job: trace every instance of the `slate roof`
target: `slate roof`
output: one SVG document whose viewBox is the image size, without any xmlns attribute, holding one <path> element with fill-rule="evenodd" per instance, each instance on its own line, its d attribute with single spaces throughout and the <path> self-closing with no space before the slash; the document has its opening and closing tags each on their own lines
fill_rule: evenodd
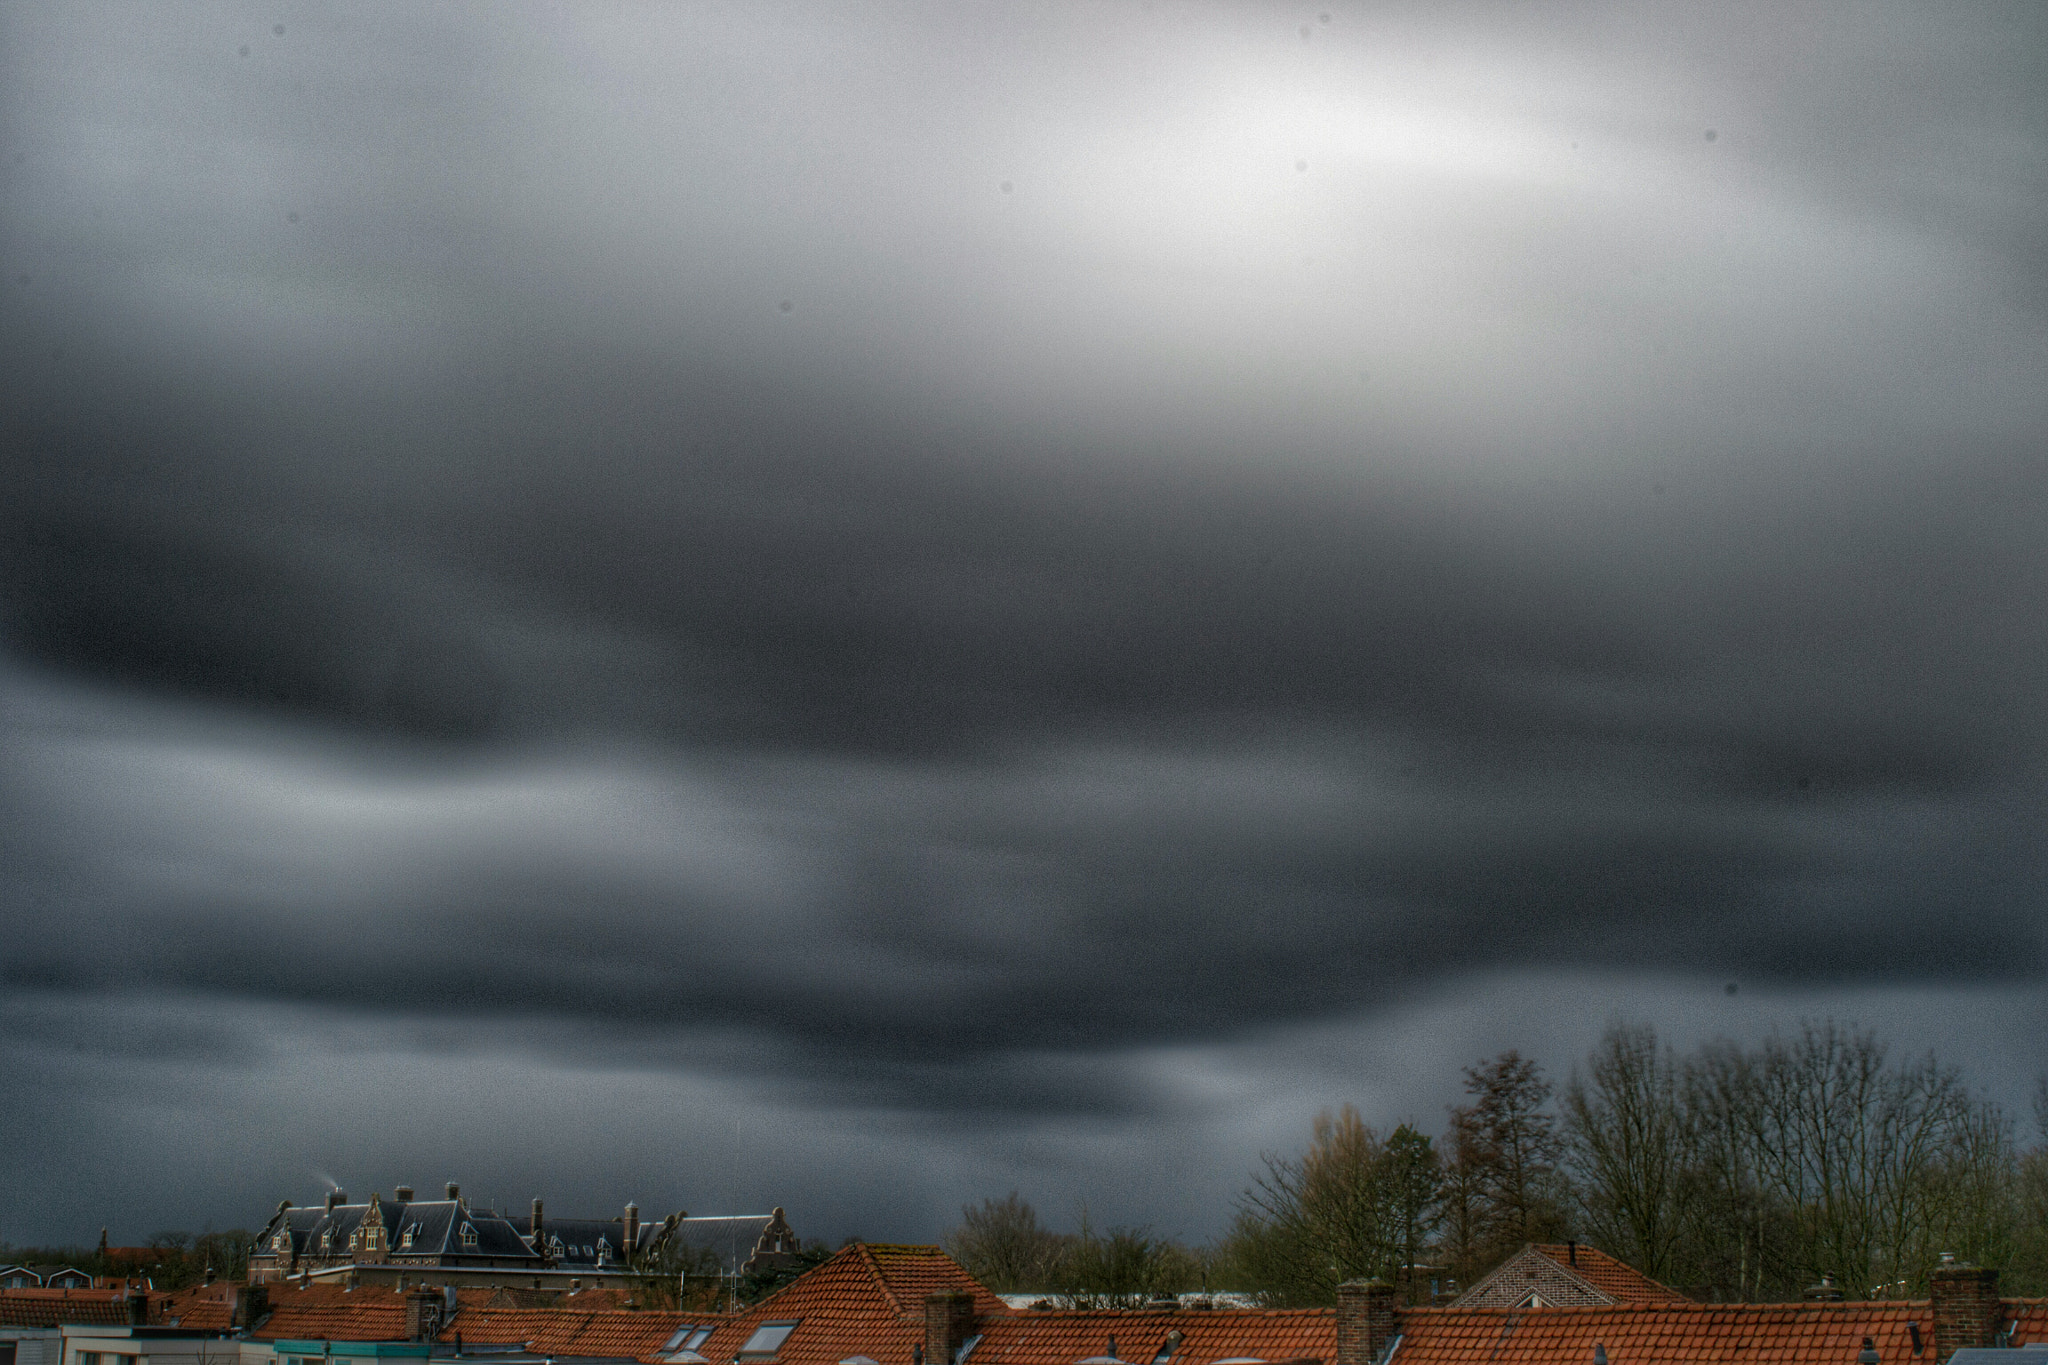
<svg viewBox="0 0 2048 1365">
<path fill-rule="evenodd" d="M 410 1201 L 374 1198 L 386 1232 L 386 1255 L 399 1260 L 409 1256 L 446 1256 L 524 1261 L 538 1266 L 540 1258 L 511 1221 L 489 1210 L 473 1210 L 459 1200 Z M 367 1218 L 371 1201 L 355 1204 L 287 1208 L 275 1214 L 258 1239 L 258 1253 L 279 1257 L 280 1267 L 288 1265 L 293 1255 L 316 1258 L 347 1256 L 351 1237 Z M 476 1244 L 464 1245 L 461 1234 L 466 1226 L 475 1232 Z M 274 1241 L 281 1232 L 289 1236 L 288 1246 L 281 1251 Z"/>
<path fill-rule="evenodd" d="M 607 1220 L 547 1217 L 543 1222 L 542 1237 L 561 1268 L 604 1265 L 614 1267 L 624 1260 L 624 1224 L 622 1216 Z M 659 1230 L 660 1223 L 641 1224 L 640 1235 L 643 1241 Z"/>
<path fill-rule="evenodd" d="M 765 1231 L 773 1221 L 773 1215 L 723 1217 L 687 1217 L 680 1220 L 668 1237 L 672 1243 L 713 1252 L 728 1270 L 745 1262 Z M 661 1227 L 657 1223 L 642 1236 L 650 1236 Z"/>
<path fill-rule="evenodd" d="M 1460 1295 L 1453 1306 L 1506 1308 L 1529 1306 L 1533 1297 L 1543 1306 L 1594 1305 L 1621 1303 L 1689 1303 L 1686 1297 L 1647 1277 L 1620 1260 L 1584 1244 L 1534 1244 L 1525 1247 Z"/>
<path fill-rule="evenodd" d="M 1310 1358 L 1333 1363 L 1336 1344 L 1335 1309 L 1253 1310 L 1159 1310 L 1122 1310 L 1033 1311 L 986 1323 L 968 1365 L 1072 1365 L 1084 1359 L 1112 1355 L 1133 1365 L 1150 1365 L 1176 1330 L 1182 1335 L 1171 1357 L 1173 1365 L 1213 1365 L 1214 1361 L 1249 1358 L 1273 1362 Z"/>
</svg>

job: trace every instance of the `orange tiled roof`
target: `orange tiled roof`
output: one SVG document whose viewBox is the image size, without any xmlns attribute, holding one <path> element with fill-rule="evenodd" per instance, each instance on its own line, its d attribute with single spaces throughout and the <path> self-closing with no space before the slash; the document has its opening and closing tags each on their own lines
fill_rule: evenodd
<svg viewBox="0 0 2048 1365">
<path fill-rule="evenodd" d="M 128 1323 L 130 1310 L 124 1291 L 109 1289 L 71 1289 L 25 1288 L 0 1290 L 0 1327 L 45 1327 L 63 1324 L 100 1325 L 119 1325 Z"/>
<path fill-rule="evenodd" d="M 1003 1301 L 983 1286 L 938 1246 L 891 1244 L 856 1244 L 885 1290 L 900 1311 L 914 1314 L 922 1321 L 927 1295 L 939 1292 L 969 1292 L 975 1296 L 977 1314 L 1004 1314 L 1010 1311 Z"/>
<path fill-rule="evenodd" d="M 1274 1362 L 1307 1358 L 1334 1362 L 1336 1345 L 1336 1315 L 1334 1309 L 1252 1310 L 1138 1310 L 1112 1311 L 1029 1311 L 984 1324 L 983 1336 L 971 1355 L 970 1365 L 1072 1365 L 1087 1358 L 1109 1355 L 1139 1365 L 1153 1361 L 1172 1331 L 1183 1335 L 1172 1357 L 1174 1365 L 1210 1365 L 1219 1360 L 1250 1358 Z"/>
<path fill-rule="evenodd" d="M 308 1340 L 385 1341 L 405 1339 L 405 1296 L 387 1287 L 362 1287 L 352 1290 L 333 1284 L 309 1284 L 302 1287 L 273 1283 L 270 1287 L 270 1313 L 250 1334 L 258 1340 Z"/>
<path fill-rule="evenodd" d="M 1849 1303 L 1735 1304 L 1664 1303 L 1510 1309 L 1457 1307 L 1404 1309 L 1400 1316 L 1401 1346 L 1393 1365 L 1591 1365 L 1595 1345 L 1601 1345 L 1613 1365 L 1853 1365 L 1866 1335 L 1886 1365 L 1933 1365 L 1932 1306 L 1926 1301 Z M 1911 1338 L 1915 1322 L 1922 1335 L 1922 1351 L 1916 1355 Z"/>
<path fill-rule="evenodd" d="M 687 1315 L 665 1311 L 580 1310 L 572 1308 L 494 1309 L 464 1307 L 439 1335 L 440 1342 L 452 1343 L 459 1337 L 464 1344 L 518 1344 L 548 1356 L 601 1357 L 635 1360 L 652 1357 L 683 1323 L 700 1320 Z"/>
<path fill-rule="evenodd" d="M 222 1281 L 209 1285 L 194 1286 L 154 1297 L 151 1306 L 151 1323 L 158 1325 L 176 1325 L 182 1328 L 206 1331 L 226 1331 L 232 1326 L 230 1296 L 245 1286 Z"/>
<path fill-rule="evenodd" d="M 1685 1296 L 1654 1280 L 1620 1260 L 1594 1247 L 1584 1244 L 1537 1244 L 1531 1248 L 1593 1284 L 1597 1288 L 1623 1303 L 1690 1302 Z"/>
<path fill-rule="evenodd" d="M 711 1362 L 731 1362 L 744 1342 L 765 1322 L 798 1321 L 777 1355 L 775 1365 L 832 1365 L 853 1355 L 865 1355 L 885 1365 L 910 1365 L 913 1349 L 922 1344 L 925 1294 L 956 1289 L 974 1294 L 978 1312 L 991 1317 L 1008 1316 L 1007 1306 L 936 1247 L 855 1243 L 744 1312 L 725 1319 L 697 1351 Z"/>
</svg>

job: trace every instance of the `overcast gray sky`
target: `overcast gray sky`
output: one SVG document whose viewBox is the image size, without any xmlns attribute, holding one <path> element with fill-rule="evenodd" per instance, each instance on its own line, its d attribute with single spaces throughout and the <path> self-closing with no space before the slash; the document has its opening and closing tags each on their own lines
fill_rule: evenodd
<svg viewBox="0 0 2048 1365">
<path fill-rule="evenodd" d="M 721 1213 L 784 1204 L 804 1235 L 935 1238 L 965 1200 L 1019 1188 L 1048 1214 L 1211 1236 L 1263 1150 L 1295 1147 L 1325 1105 L 1437 1128 L 1465 1063 L 1516 1045 L 1563 1074 L 1614 1017 L 1650 1022 L 1680 1045 L 1835 1016 L 1964 1064 L 1985 1092 L 2018 1103 L 2048 1061 L 2043 922 L 2048 439 L 2048 19 L 2031 4 L 655 5 L 89 5 L 22 0 L 0 9 L 0 878 L 0 1239 L 34 1243 L 257 1223 L 277 1199 L 455 1180 L 500 1202 Z"/>
</svg>

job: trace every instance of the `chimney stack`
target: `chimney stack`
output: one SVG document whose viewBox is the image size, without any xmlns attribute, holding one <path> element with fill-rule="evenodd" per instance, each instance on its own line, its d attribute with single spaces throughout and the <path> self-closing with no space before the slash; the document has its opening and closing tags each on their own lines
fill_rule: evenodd
<svg viewBox="0 0 2048 1365">
<path fill-rule="evenodd" d="M 326 1197 L 325 1204 L 326 1210 L 330 1212 L 338 1206 L 346 1202 L 346 1192 L 338 1187 L 329 1191 Z"/>
<path fill-rule="evenodd" d="M 129 1322 L 131 1326 L 146 1326 L 149 1320 L 148 1316 L 149 1302 L 147 1291 L 135 1289 L 130 1292 L 128 1299 Z"/>
<path fill-rule="evenodd" d="M 459 1197 L 459 1192 L 460 1188 L 458 1183 L 451 1181 L 446 1183 L 445 1188 L 445 1198 L 450 1201 L 456 1201 Z"/>
<path fill-rule="evenodd" d="M 636 1204 L 628 1201 L 624 1210 L 623 1254 L 630 1259 L 637 1249 L 639 1229 L 639 1212 Z"/>
<path fill-rule="evenodd" d="M 536 1244 L 537 1251 L 541 1241 L 544 1227 L 543 1202 L 541 1198 L 536 1197 L 532 1200 L 529 1232 Z"/>
<path fill-rule="evenodd" d="M 405 1296 L 405 1331 L 407 1339 L 413 1341 L 431 1341 L 438 1333 L 441 1317 L 442 1297 L 422 1284 L 416 1287 Z"/>
<path fill-rule="evenodd" d="M 394 1195 L 397 1201 L 403 1203 L 408 1203 L 412 1201 L 414 1196 L 414 1189 L 409 1185 L 400 1185 L 395 1187 Z"/>
<path fill-rule="evenodd" d="M 1380 1359 L 1395 1336 L 1399 1326 L 1393 1285 L 1375 1278 L 1370 1281 L 1354 1280 L 1338 1285 L 1337 1334 L 1337 1365 L 1372 1365 Z"/>
<path fill-rule="evenodd" d="M 269 1313 L 269 1293 L 267 1284 L 253 1284 L 242 1288 L 236 1292 L 231 1309 L 231 1324 L 236 1327 L 253 1330 Z"/>
<path fill-rule="evenodd" d="M 964 1291 L 934 1292 L 926 1297 L 924 1359 L 931 1365 L 953 1365 L 960 1349 L 975 1332 L 975 1308 L 972 1294 Z"/>
<path fill-rule="evenodd" d="M 1932 1301 L 1935 1343 L 1935 1365 L 1942 1365 L 1958 1348 L 1992 1348 L 2005 1307 L 1998 1295 L 1998 1270 L 1956 1263 L 1951 1255 L 1945 1253 L 1942 1262 L 1932 1274 Z"/>
</svg>

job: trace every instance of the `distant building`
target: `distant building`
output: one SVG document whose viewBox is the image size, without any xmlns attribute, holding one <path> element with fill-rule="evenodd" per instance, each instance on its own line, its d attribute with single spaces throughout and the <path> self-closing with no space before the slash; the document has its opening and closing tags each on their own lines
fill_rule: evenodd
<svg viewBox="0 0 2048 1365">
<path fill-rule="evenodd" d="M 1452 1306 L 1462 1308 L 1513 1308 L 1618 1305 L 1622 1304 L 1687 1303 L 1691 1300 L 1609 1255 L 1582 1243 L 1570 1242 L 1559 1244 L 1530 1244 L 1460 1294 Z"/>
<path fill-rule="evenodd" d="M 679 1211 L 656 1223 L 642 1223 L 637 1205 L 627 1204 L 621 1216 L 610 1219 L 548 1219 L 538 1198 L 524 1219 L 472 1207 L 452 1182 L 441 1200 L 416 1200 L 410 1187 L 399 1187 L 390 1200 L 374 1195 L 364 1203 L 349 1203 L 344 1191 L 332 1191 L 321 1205 L 299 1207 L 283 1201 L 260 1234 L 248 1265 L 249 1284 L 296 1280 L 367 1285 L 428 1285 L 560 1292 L 626 1283 L 635 1276 L 634 1263 L 671 1244 L 714 1251 L 724 1272 L 734 1274 L 793 1263 L 799 1244 L 779 1207 L 770 1215 L 744 1218 L 692 1218 Z"/>
</svg>

